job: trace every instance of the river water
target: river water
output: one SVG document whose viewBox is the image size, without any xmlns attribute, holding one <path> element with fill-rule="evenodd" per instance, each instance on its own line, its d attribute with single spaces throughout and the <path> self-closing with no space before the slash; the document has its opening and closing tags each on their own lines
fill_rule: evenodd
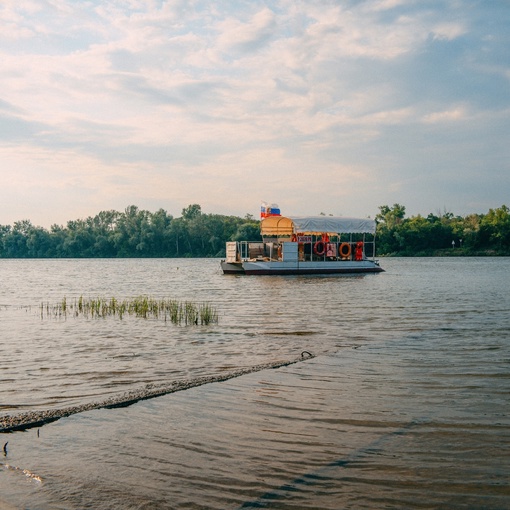
<svg viewBox="0 0 510 510">
<path fill-rule="evenodd" d="M 25 430 L 0 434 L 0 485 L 0 508 L 52 509 L 261 508 L 295 509 L 384 508 L 510 508 L 510 258 L 382 258 L 385 274 L 348 276 L 238 276 L 221 274 L 218 259 L 106 260 L 0 260 L 0 420 L 15 420 L 20 416 L 92 405 L 98 407 Z M 212 304 L 218 312 L 218 324 L 183 326 L 155 319 L 40 314 L 66 298 L 67 304 L 83 298 L 130 298 L 140 295 Z M 178 381 L 187 389 L 134 403 L 128 407 L 104 408 L 100 402 L 121 400 L 127 394 L 143 395 L 152 387 L 169 388 Z"/>
</svg>

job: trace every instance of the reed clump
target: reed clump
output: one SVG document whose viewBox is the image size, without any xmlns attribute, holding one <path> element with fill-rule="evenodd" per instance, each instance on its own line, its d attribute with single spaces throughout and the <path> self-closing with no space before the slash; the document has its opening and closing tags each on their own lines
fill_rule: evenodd
<svg viewBox="0 0 510 510">
<path fill-rule="evenodd" d="M 179 325 L 207 325 L 218 322 L 218 312 L 210 303 L 197 303 L 189 301 L 182 302 L 174 299 L 157 299 L 145 295 L 121 300 L 114 297 L 108 299 L 99 297 L 86 299 L 81 296 L 72 303 L 65 297 L 53 306 L 48 302 L 40 304 L 41 318 L 67 318 L 68 316 L 94 318 L 117 317 L 121 320 L 125 315 L 148 319 L 161 319 Z"/>
</svg>

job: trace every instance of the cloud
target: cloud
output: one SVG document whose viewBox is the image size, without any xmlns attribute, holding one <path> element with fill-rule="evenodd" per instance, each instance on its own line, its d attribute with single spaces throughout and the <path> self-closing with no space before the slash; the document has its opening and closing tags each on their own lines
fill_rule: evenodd
<svg viewBox="0 0 510 510">
<path fill-rule="evenodd" d="M 0 100 L 0 111 L 3 112 L 20 114 L 22 111 L 21 109 L 8 102 L 1 99 Z"/>
<path fill-rule="evenodd" d="M 460 23 L 448 22 L 440 22 L 432 28 L 433 39 L 447 40 L 450 41 L 455 39 L 465 34 L 466 30 L 464 26 Z"/>
<path fill-rule="evenodd" d="M 430 113 L 424 116 L 424 123 L 434 124 L 440 122 L 444 122 L 457 121 L 462 120 L 466 118 L 466 112 L 464 107 L 459 106 L 451 110 L 438 112 Z"/>
<path fill-rule="evenodd" d="M 381 204 L 411 199 L 418 210 L 434 209 L 440 183 L 425 177 L 431 154 L 436 154 L 434 166 L 460 180 L 459 166 L 469 175 L 478 175 L 484 160 L 506 169 L 508 119 L 499 113 L 510 108 L 507 23 L 510 10 L 501 5 L 482 6 L 474 2 L 420 3 L 413 0 L 390 0 L 351 2 L 281 0 L 269 4 L 258 0 L 243 4 L 194 1 L 130 1 L 4 0 L 0 6 L 0 151 L 15 171 L 9 177 L 9 186 L 22 198 L 29 182 L 39 198 L 32 217 L 56 217 L 52 202 L 61 204 L 58 221 L 75 218 L 88 207 L 89 215 L 122 202 L 162 206 L 178 204 L 176 212 L 192 201 L 226 214 L 246 214 L 249 202 L 256 213 L 261 196 L 284 205 L 283 196 L 299 215 L 324 209 L 349 215 L 373 215 Z M 477 203 L 475 185 L 470 200 L 452 192 L 451 204 Z M 494 192 L 495 207 L 505 202 L 500 181 Z M 13 206 L 11 216 L 25 211 Z M 83 206 L 77 207 L 83 189 Z M 420 195 L 413 191 L 419 182 Z"/>
<path fill-rule="evenodd" d="M 246 21 L 231 17 L 217 23 L 216 28 L 219 34 L 216 47 L 223 53 L 234 55 L 241 55 L 259 50 L 269 42 L 275 33 L 276 27 L 275 15 L 270 9 L 265 8 L 257 12 Z"/>
</svg>

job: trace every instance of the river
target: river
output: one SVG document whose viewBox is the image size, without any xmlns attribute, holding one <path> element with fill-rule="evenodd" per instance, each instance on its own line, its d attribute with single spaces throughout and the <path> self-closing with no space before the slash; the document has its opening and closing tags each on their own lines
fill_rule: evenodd
<svg viewBox="0 0 510 510">
<path fill-rule="evenodd" d="M 476 508 L 501 509 L 510 507 L 510 258 L 382 258 L 383 274 L 347 276 L 223 276 L 215 259 L 43 260 L 0 260 L 0 421 L 16 420 L 20 417 L 48 413 L 63 418 L 0 436 L 0 508 L 50 509 L 263 508 L 291 509 L 388 508 Z M 161 317 L 145 319 L 132 316 L 95 318 L 73 313 L 50 313 L 65 298 L 69 305 L 81 298 L 126 299 L 141 295 L 210 304 L 218 311 L 218 322 L 205 325 L 175 325 Z M 133 405 L 113 407 L 104 404 L 128 402 Z M 146 400 L 156 388 L 162 395 Z"/>
</svg>

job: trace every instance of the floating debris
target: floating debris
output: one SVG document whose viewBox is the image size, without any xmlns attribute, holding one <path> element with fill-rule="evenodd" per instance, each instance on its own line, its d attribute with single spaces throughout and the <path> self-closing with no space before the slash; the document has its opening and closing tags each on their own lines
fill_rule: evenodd
<svg viewBox="0 0 510 510">
<path fill-rule="evenodd" d="M 38 475 L 27 469 L 25 469 L 15 466 L 13 466 L 9 464 L 4 464 L 0 463 L 0 464 L 4 469 L 19 473 L 27 477 L 28 478 L 40 483 L 42 483 L 42 478 Z"/>
</svg>

